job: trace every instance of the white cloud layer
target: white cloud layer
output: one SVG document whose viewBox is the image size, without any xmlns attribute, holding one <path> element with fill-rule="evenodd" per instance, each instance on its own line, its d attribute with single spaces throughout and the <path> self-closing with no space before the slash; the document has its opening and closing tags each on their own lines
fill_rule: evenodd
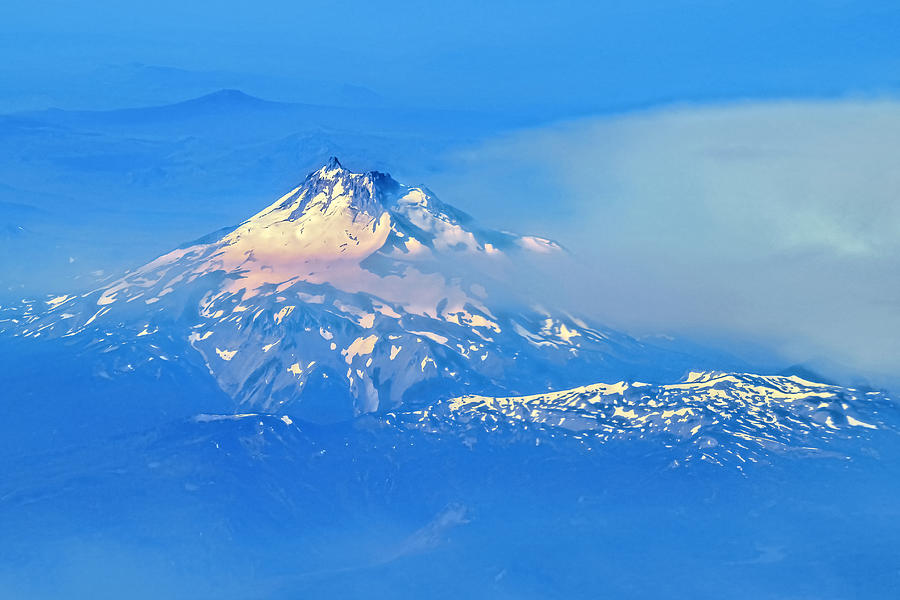
<svg viewBox="0 0 900 600">
<path fill-rule="evenodd" d="M 451 175 L 439 178 L 435 187 L 441 196 L 494 224 L 507 225 L 556 237 L 582 259 L 582 271 L 570 272 L 564 293 L 579 307 L 636 332 L 689 332 L 702 335 L 740 337 L 775 345 L 789 361 L 817 361 L 846 366 L 881 382 L 900 381 L 900 101 L 849 101 L 752 103 L 712 107 L 683 107 L 608 118 L 581 119 L 495 139 L 452 157 Z M 520 206 L 519 214 L 509 215 L 508 206 Z"/>
</svg>

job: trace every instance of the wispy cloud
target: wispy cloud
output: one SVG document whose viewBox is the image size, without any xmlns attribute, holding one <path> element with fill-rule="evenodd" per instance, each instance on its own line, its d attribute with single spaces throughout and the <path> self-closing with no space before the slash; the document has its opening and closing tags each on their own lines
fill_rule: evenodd
<svg viewBox="0 0 900 600">
<path fill-rule="evenodd" d="M 709 335 L 743 336 L 777 345 L 789 360 L 827 359 L 872 374 L 900 374 L 900 129 L 900 102 L 889 100 L 848 100 L 827 102 L 770 102 L 708 107 L 687 106 L 610 118 L 581 119 L 504 136 L 453 156 L 452 177 L 439 178 L 435 187 L 443 196 L 496 224 L 514 219 L 518 228 L 548 234 L 572 248 L 585 265 L 581 273 L 569 275 L 564 293 L 583 310 L 590 310 L 634 331 L 688 331 Z M 508 206 L 521 208 L 511 217 Z"/>
</svg>

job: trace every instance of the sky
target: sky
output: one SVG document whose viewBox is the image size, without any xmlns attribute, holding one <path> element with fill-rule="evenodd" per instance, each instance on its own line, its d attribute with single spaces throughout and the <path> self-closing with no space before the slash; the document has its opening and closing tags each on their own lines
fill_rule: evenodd
<svg viewBox="0 0 900 600">
<path fill-rule="evenodd" d="M 140 11 L 121 1 L 6 3 L 0 8 L 0 112 L 61 108 L 108 109 L 174 102 L 228 87 L 273 100 L 337 105 L 471 112 L 486 115 L 483 131 L 423 148 L 433 159 L 427 168 L 401 152 L 385 160 L 381 141 L 360 161 L 398 169 L 490 225 L 550 235 L 582 259 L 556 288 L 574 305 L 636 333 L 683 332 L 774 347 L 785 360 L 862 373 L 874 381 L 900 380 L 900 288 L 896 274 L 900 265 L 900 176 L 893 163 L 900 152 L 900 10 L 896 2 L 821 0 L 733 2 L 693 0 L 598 2 L 318 2 L 192 3 L 162 0 Z"/>
<path fill-rule="evenodd" d="M 249 84 L 271 92 L 280 88 L 284 99 L 303 99 L 303 81 L 361 85 L 395 102 L 419 106 L 519 111 L 545 119 L 682 101 L 708 101 L 739 98 L 833 97 L 851 93 L 888 93 L 900 87 L 900 10 L 894 2 L 819 0 L 734 2 L 717 0 L 613 1 L 461 1 L 449 3 L 397 2 L 180 2 L 162 0 L 140 11 L 128 3 L 95 0 L 76 4 L 52 0 L 39 2 L 6 2 L 0 10 L 0 47 L 8 89 L 42 88 L 55 101 L 66 101 L 47 91 L 47 82 L 87 75 L 101 67 L 134 63 L 175 67 L 192 71 L 241 73 Z"/>
</svg>

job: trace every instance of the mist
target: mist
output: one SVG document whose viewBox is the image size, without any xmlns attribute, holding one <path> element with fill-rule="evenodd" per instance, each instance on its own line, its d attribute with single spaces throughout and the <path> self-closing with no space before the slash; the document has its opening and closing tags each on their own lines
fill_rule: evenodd
<svg viewBox="0 0 900 600">
<path fill-rule="evenodd" d="M 694 336 L 749 349 L 760 346 L 776 349 L 786 362 L 799 362 L 882 385 L 896 385 L 900 364 L 900 206 L 900 174 L 895 165 L 900 148 L 900 103 L 892 99 L 849 99 L 824 102 L 752 102 L 713 106 L 679 106 L 612 117 L 577 119 L 504 135 L 451 154 L 446 170 L 431 177 L 432 188 L 445 200 L 471 212 L 488 224 L 546 235 L 562 243 L 573 255 L 559 277 L 541 287 L 574 307 L 638 335 L 661 334 Z"/>
</svg>

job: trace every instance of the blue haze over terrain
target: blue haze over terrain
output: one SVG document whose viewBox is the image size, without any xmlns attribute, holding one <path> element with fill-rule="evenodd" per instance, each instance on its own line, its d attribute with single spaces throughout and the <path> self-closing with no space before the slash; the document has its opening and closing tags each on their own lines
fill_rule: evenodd
<svg viewBox="0 0 900 600">
<path fill-rule="evenodd" d="M 900 584 L 897 506 L 900 416 L 890 393 L 900 391 L 900 176 L 900 7 L 886 1 L 638 2 L 158 2 L 139 7 L 118 1 L 52 2 L 0 6 L 0 588 L 0 598 L 592 598 L 890 598 Z M 612 373 L 639 351 L 654 390 L 687 387 L 685 403 L 660 408 L 639 381 L 587 416 L 527 409 L 500 403 L 449 421 L 441 392 L 342 422 L 307 422 L 297 407 L 266 409 L 224 392 L 221 377 L 242 368 L 254 386 L 273 375 L 210 337 L 203 357 L 196 309 L 208 283 L 152 291 L 154 304 L 93 319 L 119 274 L 199 239 L 209 245 L 298 185 L 332 155 L 355 174 L 376 170 L 428 191 L 491 229 L 550 237 L 567 251 L 542 269 L 509 268 L 509 292 L 623 331 L 597 330 L 599 363 Z M 304 347 L 309 331 L 321 347 L 369 335 L 341 310 L 301 307 L 256 328 Z M 797 380 L 714 377 L 709 398 L 703 380 L 670 380 L 688 362 L 695 368 L 798 375 L 811 386 L 795 401 Z M 629 420 L 656 409 L 689 419 L 675 428 L 646 431 Z M 362 377 L 373 361 L 339 352 L 329 378 Z M 548 387 L 529 369 L 492 394 L 544 393 Z M 281 341 L 270 356 L 282 375 L 312 368 Z M 422 374 L 448 331 L 434 330 L 411 365 Z M 726 396 L 700 419 L 690 402 Z M 385 373 L 396 352 L 390 344 L 372 359 Z M 598 383 L 573 367 L 556 381 Z M 371 298 L 358 291 L 333 298 L 365 307 Z M 62 335 L 70 318 L 85 324 L 77 336 Z M 275 292 L 257 306 L 277 315 Z M 26 328 L 41 318 L 56 328 L 35 332 Z M 510 309 L 509 323 L 528 323 Z"/>
</svg>

